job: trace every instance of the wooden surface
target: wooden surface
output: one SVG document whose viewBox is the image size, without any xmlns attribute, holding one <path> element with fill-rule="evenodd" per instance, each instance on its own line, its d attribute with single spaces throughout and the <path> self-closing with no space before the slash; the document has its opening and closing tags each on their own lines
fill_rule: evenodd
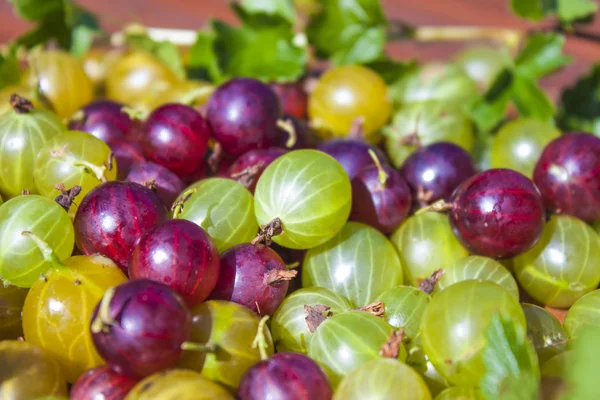
<svg viewBox="0 0 600 400">
<path fill-rule="evenodd" d="M 138 22 L 148 26 L 194 29 L 199 29 L 211 18 L 219 18 L 233 23 L 237 20 L 230 11 L 226 0 L 81 0 L 77 1 L 100 16 L 103 27 L 111 32 L 130 22 Z M 527 30 L 536 29 L 542 26 L 528 23 L 512 15 L 508 7 L 508 0 L 382 0 L 388 19 L 400 19 L 416 25 L 456 25 L 500 27 Z M 570 37 L 567 42 L 566 52 L 575 58 L 575 62 L 559 73 L 544 80 L 543 84 L 553 98 L 557 97 L 561 87 L 571 83 L 593 63 L 600 60 L 600 44 Z M 418 43 L 407 41 L 391 43 L 388 50 L 394 58 L 403 59 L 435 60 L 448 58 L 463 46 L 463 43 Z M 0 0 L 0 42 L 5 42 L 16 37 L 28 28 L 28 24 L 14 16 L 10 4 L 5 0 Z M 600 19 L 585 30 L 600 34 Z"/>
</svg>

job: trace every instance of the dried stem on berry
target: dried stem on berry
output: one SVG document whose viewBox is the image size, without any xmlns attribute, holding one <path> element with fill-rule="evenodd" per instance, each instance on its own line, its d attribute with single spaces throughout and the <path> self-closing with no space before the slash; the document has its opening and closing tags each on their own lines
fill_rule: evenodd
<svg viewBox="0 0 600 400">
<path fill-rule="evenodd" d="M 265 273 L 264 278 L 264 282 L 266 285 L 273 286 L 282 283 L 282 282 L 292 280 L 299 272 L 295 270 L 282 270 L 274 269 Z"/>
<path fill-rule="evenodd" d="M 320 324 L 328 318 L 334 314 L 330 311 L 330 307 L 325 305 L 313 305 L 315 306 L 304 305 L 304 309 L 306 314 L 305 320 L 309 330 L 313 334 Z"/>
<path fill-rule="evenodd" d="M 444 269 L 439 269 L 435 271 L 434 271 L 430 277 L 422 280 L 419 285 L 419 289 L 424 292 L 428 294 L 431 294 L 434 290 L 437 283 L 442 277 L 444 273 Z"/>
<path fill-rule="evenodd" d="M 67 190 L 64 185 L 65 184 L 60 183 L 54 186 L 55 189 L 60 191 L 62 193 L 56 197 L 54 201 L 58 204 L 64 209 L 68 212 L 71 206 L 74 202 L 75 197 L 81 193 L 82 187 L 80 186 L 74 186 L 70 189 Z"/>
<path fill-rule="evenodd" d="M 156 193 L 158 190 L 158 186 L 155 180 L 156 179 L 150 179 L 146 181 L 145 181 L 143 185 L 150 190 Z"/>
<path fill-rule="evenodd" d="M 33 103 L 29 100 L 18 95 L 14 93 L 10 97 L 10 105 L 17 113 L 22 114 L 28 113 L 34 109 Z"/>
<path fill-rule="evenodd" d="M 241 184 L 247 188 L 251 186 L 254 181 L 256 177 L 261 171 L 264 165 L 264 161 L 259 161 L 257 164 L 251 165 L 239 172 L 231 175 L 231 177 Z"/>
<path fill-rule="evenodd" d="M 260 231 L 256 237 L 251 243 L 254 245 L 264 242 L 266 245 L 270 245 L 274 236 L 281 235 L 284 231 L 282 222 L 280 218 L 276 218 L 270 222 L 266 225 L 260 226 Z"/>
<path fill-rule="evenodd" d="M 354 310 L 366 312 L 372 315 L 379 317 L 383 316 L 385 312 L 385 307 L 384 303 L 380 301 L 377 301 L 360 308 L 357 308 Z"/>
<path fill-rule="evenodd" d="M 389 358 L 397 358 L 400 353 L 401 345 L 405 335 L 404 329 L 401 329 L 392 331 L 387 341 L 383 345 L 380 349 L 379 353 L 382 357 Z"/>
</svg>

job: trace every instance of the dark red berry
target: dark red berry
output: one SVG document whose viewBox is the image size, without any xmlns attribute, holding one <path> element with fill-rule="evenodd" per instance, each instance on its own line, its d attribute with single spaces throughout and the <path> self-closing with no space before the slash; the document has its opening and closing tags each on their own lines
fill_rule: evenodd
<svg viewBox="0 0 600 400">
<path fill-rule="evenodd" d="M 116 140 L 120 140 L 127 139 L 135 128 L 135 122 L 130 118 L 128 114 L 122 111 L 123 105 L 109 100 L 101 100 L 89 104 L 81 109 L 77 118 L 70 121 L 68 126 L 70 130 L 78 130 L 87 132 L 107 143 Z"/>
<path fill-rule="evenodd" d="M 254 400 L 275 399 L 298 400 L 331 400 L 333 393 L 327 377 L 318 364 L 303 354 L 295 353 L 278 353 L 266 360 L 260 361 L 246 372 L 240 384 L 237 395 L 239 400 Z"/>
<path fill-rule="evenodd" d="M 78 208 L 74 221 L 76 245 L 83 253 L 89 255 L 98 253 L 110 258 L 126 272 L 133 247 L 145 231 L 168 218 L 168 213 L 157 194 L 143 186 L 132 182 L 107 182 L 96 187 L 85 196 Z"/>
<path fill-rule="evenodd" d="M 158 196 L 166 207 L 170 208 L 172 204 L 180 193 L 185 189 L 185 184 L 177 175 L 168 169 L 158 164 L 149 161 L 135 165 L 124 180 L 141 184 L 156 192 Z"/>
<path fill-rule="evenodd" d="M 123 140 L 114 140 L 108 143 L 108 144 L 112 151 L 117 164 L 118 179 L 123 180 L 127 177 L 132 168 L 138 164 L 146 161 L 141 145 L 137 142 L 125 139 Z"/>
<path fill-rule="evenodd" d="M 557 138 L 546 146 L 534 170 L 534 180 L 541 192 L 547 208 L 557 212 L 572 215 L 589 222 L 600 220 L 600 138 L 590 134 L 574 133 Z"/>
<path fill-rule="evenodd" d="M 218 282 L 210 298 L 214 299 L 231 301 L 245 306 L 261 315 L 271 315 L 279 306 L 288 291 L 288 281 L 295 276 L 296 271 L 287 271 L 285 263 L 278 254 L 267 246 L 245 243 L 233 247 L 225 251 L 221 256 L 221 268 Z"/>
<path fill-rule="evenodd" d="M 70 400 L 123 400 L 129 391 L 137 384 L 137 380 L 131 377 L 120 374 L 108 366 L 103 366 L 88 370 L 81 376 L 71 388 L 70 395 Z"/>
<path fill-rule="evenodd" d="M 460 147 L 451 143 L 440 142 L 423 147 L 414 152 L 405 162 L 401 170 L 402 175 L 410 187 L 417 206 L 421 207 L 435 202 L 442 199 L 449 201 L 457 186 L 476 173 L 476 169 L 470 154 Z"/>
<path fill-rule="evenodd" d="M 201 227 L 190 221 L 177 219 L 166 221 L 151 228 L 144 233 L 134 248 L 129 265 L 129 275 L 132 279 L 145 278 L 160 282 L 170 287 L 183 297 L 186 302 L 190 307 L 205 300 L 214 288 L 218 280 L 220 265 L 219 254 L 211 238 Z"/>
<path fill-rule="evenodd" d="M 181 104 L 167 104 L 156 109 L 149 115 L 145 123 L 142 144 L 146 156 L 151 160 L 169 169 L 180 176 L 192 173 L 198 169 L 203 162 L 203 158 L 208 147 L 208 141 L 211 135 L 210 127 L 202 115 L 191 107 Z"/>
<path fill-rule="evenodd" d="M 491 169 L 473 176 L 458 187 L 453 195 L 450 221 L 453 231 L 464 246 L 472 253 L 494 258 L 506 258 L 513 257 L 528 250 L 540 239 L 545 223 L 545 211 L 540 193 L 531 180 L 516 171 L 505 169 Z"/>
<path fill-rule="evenodd" d="M 277 148 L 270 148 L 266 149 L 260 149 L 252 150 L 239 157 L 228 169 L 228 176 L 236 180 L 246 186 L 251 193 L 254 193 L 258 179 L 267 166 L 280 156 L 286 153 L 285 149 Z"/>
<path fill-rule="evenodd" d="M 139 379 L 163 370 L 175 367 L 182 353 L 181 345 L 191 337 L 191 315 L 182 298 L 166 285 L 147 279 L 138 279 L 126 282 L 107 292 L 94 310 L 90 327 L 94 343 L 98 352 L 116 372 Z"/>
<path fill-rule="evenodd" d="M 410 211 L 412 200 L 410 189 L 400 173 L 389 166 L 383 165 L 380 170 L 377 166 L 368 166 L 362 169 L 352 181 L 352 208 L 350 219 L 369 225 L 385 233 L 391 233 L 405 220 Z"/>
<path fill-rule="evenodd" d="M 376 147 L 359 140 L 347 139 L 334 139 L 325 142 L 318 146 L 318 150 L 322 151 L 330 155 L 338 161 L 346 171 L 350 179 L 354 179 L 359 172 L 366 166 L 374 166 L 375 163 L 368 150 L 374 151 L 381 163 L 385 165 L 389 164 L 385 155 L 380 149 Z"/>
<path fill-rule="evenodd" d="M 224 152 L 234 157 L 238 157 L 250 150 L 269 147 L 275 142 L 278 132 L 277 122 L 282 115 L 279 99 L 273 90 L 267 85 L 257 80 L 246 78 L 236 78 L 222 85 L 212 94 L 207 107 L 207 117 L 215 138 L 222 146 Z"/>
</svg>

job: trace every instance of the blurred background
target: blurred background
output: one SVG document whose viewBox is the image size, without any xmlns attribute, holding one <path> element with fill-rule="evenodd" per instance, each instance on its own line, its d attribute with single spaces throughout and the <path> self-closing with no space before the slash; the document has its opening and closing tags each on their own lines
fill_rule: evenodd
<svg viewBox="0 0 600 400">
<path fill-rule="evenodd" d="M 230 0 L 78 0 L 77 2 L 98 15 L 103 28 L 110 32 L 117 31 L 126 24 L 135 22 L 148 26 L 197 30 L 212 18 L 219 18 L 231 23 L 236 23 L 236 19 L 228 6 Z M 482 26 L 530 30 L 551 26 L 552 21 L 547 21 L 542 24 L 533 24 L 517 17 L 509 11 L 509 0 L 382 0 L 388 19 L 407 21 L 414 25 L 433 25 Z M 557 98 L 561 88 L 572 83 L 578 75 L 587 71 L 591 64 L 600 60 L 600 18 L 593 23 L 580 29 L 583 33 L 598 36 L 596 42 L 572 36 L 568 37 L 565 52 L 575 58 L 574 62 L 560 72 L 542 80 L 542 85 L 553 99 Z M 411 41 L 393 42 L 389 47 L 390 54 L 397 59 L 437 60 L 447 58 L 465 45 L 465 43 L 416 43 Z M 11 4 L 6 0 L 1 0 L 0 5 L 0 43 L 6 42 L 15 38 L 27 30 L 29 26 L 27 22 L 13 15 Z"/>
</svg>

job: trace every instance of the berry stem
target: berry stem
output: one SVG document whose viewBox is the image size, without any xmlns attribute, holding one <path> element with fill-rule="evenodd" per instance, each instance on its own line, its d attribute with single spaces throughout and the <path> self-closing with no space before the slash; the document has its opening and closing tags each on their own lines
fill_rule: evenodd
<svg viewBox="0 0 600 400">
<path fill-rule="evenodd" d="M 192 195 L 196 193 L 197 189 L 189 189 L 180 195 L 178 199 L 174 202 L 171 208 L 173 212 L 173 218 L 176 219 L 181 212 L 183 212 L 185 203 Z"/>
<path fill-rule="evenodd" d="M 116 287 L 111 287 L 106 290 L 100 302 L 98 312 L 91 325 L 91 331 L 94 333 L 98 333 L 103 332 L 108 333 L 113 325 L 118 322 L 112 318 L 110 314 L 110 304 L 114 296 L 116 291 Z"/>
<path fill-rule="evenodd" d="M 148 113 L 138 109 L 132 107 L 124 106 L 121 108 L 121 112 L 125 113 L 126 114 L 133 120 L 144 121 L 148 117 Z"/>
<path fill-rule="evenodd" d="M 29 231 L 23 231 L 20 235 L 27 237 L 33 241 L 37 246 L 41 252 L 43 256 L 44 260 L 56 266 L 62 267 L 63 265 L 58 257 L 48 243 L 43 240 L 35 234 Z"/>
<path fill-rule="evenodd" d="M 106 165 L 99 166 L 82 160 L 77 161 L 72 164 L 75 166 L 81 166 L 86 168 L 92 172 L 98 180 L 99 180 L 103 183 L 107 182 L 107 178 L 105 177 L 105 173 L 107 169 L 108 169 Z"/>
<path fill-rule="evenodd" d="M 208 98 L 215 90 L 215 86 L 207 85 L 201 87 L 192 89 L 184 93 L 179 100 L 181 103 L 192 106 L 196 101 Z"/>
<path fill-rule="evenodd" d="M 295 128 L 290 119 L 286 119 L 286 120 L 281 119 L 277 121 L 277 127 L 286 132 L 289 136 L 288 140 L 287 140 L 285 145 L 287 148 L 291 148 L 295 145 L 297 140 L 297 136 Z"/>
<path fill-rule="evenodd" d="M 181 349 L 185 351 L 194 351 L 206 353 L 216 353 L 218 349 L 218 347 L 216 344 L 212 343 L 201 344 L 192 342 L 185 342 L 181 344 Z"/>
<path fill-rule="evenodd" d="M 378 178 L 381 185 L 384 189 L 386 187 L 386 183 L 389 177 L 387 173 L 385 171 L 378 157 L 375 152 L 371 149 L 368 150 L 368 151 L 376 166 L 378 170 Z"/>
<path fill-rule="evenodd" d="M 268 314 L 262 318 L 259 323 L 256 336 L 252 344 L 252 348 L 258 348 L 260 353 L 261 360 L 265 360 L 268 359 L 268 355 L 267 351 L 268 345 L 265 334 L 265 327 L 266 323 L 269 318 Z"/>
<path fill-rule="evenodd" d="M 446 203 L 443 199 L 437 201 L 430 205 L 422 208 L 416 211 L 415 214 L 416 215 L 431 211 L 439 212 L 443 212 L 451 210 L 455 207 L 453 203 Z"/>
</svg>

